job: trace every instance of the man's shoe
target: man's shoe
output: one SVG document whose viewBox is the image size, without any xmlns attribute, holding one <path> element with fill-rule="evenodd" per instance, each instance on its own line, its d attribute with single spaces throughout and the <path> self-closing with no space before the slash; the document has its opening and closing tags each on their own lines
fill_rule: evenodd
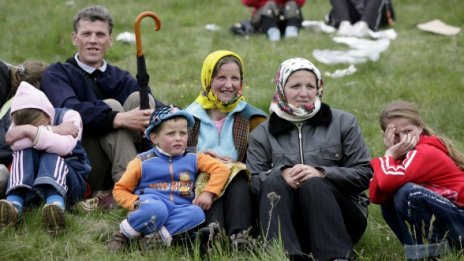
<svg viewBox="0 0 464 261">
<path fill-rule="evenodd" d="M 15 224 L 18 222 L 19 218 L 19 212 L 10 201 L 3 199 L 1 200 L 0 201 L 0 229 L 2 229 L 6 227 L 11 224 Z"/>
<path fill-rule="evenodd" d="M 113 196 L 111 192 L 109 194 L 105 195 L 97 196 L 99 199 L 98 204 L 98 208 L 100 208 L 106 210 L 110 210 L 115 209 L 119 207 Z"/>
<path fill-rule="evenodd" d="M 108 250 L 113 253 L 116 253 L 122 251 L 127 245 L 129 239 L 122 234 L 121 232 L 117 232 L 113 237 L 109 243 L 108 246 Z"/>
<path fill-rule="evenodd" d="M 91 212 L 98 209 L 109 210 L 114 209 L 119 207 L 112 194 L 112 191 L 97 191 L 94 197 L 81 201 L 76 204 L 75 208 L 84 212 Z"/>
<path fill-rule="evenodd" d="M 61 204 L 57 202 L 53 202 L 53 203 L 46 204 L 42 209 L 42 221 L 44 226 L 49 234 L 54 235 L 56 235 L 64 231 L 65 225 L 65 214 L 64 209 L 61 205 Z"/>
<path fill-rule="evenodd" d="M 95 197 L 93 198 L 89 198 L 78 202 L 74 207 L 76 209 L 83 212 L 90 212 L 95 210 L 99 208 L 98 207 L 99 198 Z"/>
</svg>

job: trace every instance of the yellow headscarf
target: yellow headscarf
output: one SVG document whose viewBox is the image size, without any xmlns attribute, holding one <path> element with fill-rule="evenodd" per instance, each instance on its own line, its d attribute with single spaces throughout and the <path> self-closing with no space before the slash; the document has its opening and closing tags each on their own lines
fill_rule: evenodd
<svg viewBox="0 0 464 261">
<path fill-rule="evenodd" d="M 233 52 L 225 50 L 221 50 L 210 53 L 205 59 L 202 68 L 201 75 L 201 81 L 203 88 L 203 90 L 195 100 L 205 109 L 217 109 L 223 112 L 229 112 L 233 110 L 241 100 L 245 100 L 242 94 L 242 87 L 241 85 L 235 97 L 229 103 L 224 103 L 217 99 L 217 96 L 211 91 L 211 87 L 212 75 L 217 63 L 221 59 L 226 56 L 233 56 L 237 58 L 240 62 L 243 72 L 243 62 L 240 56 Z"/>
</svg>

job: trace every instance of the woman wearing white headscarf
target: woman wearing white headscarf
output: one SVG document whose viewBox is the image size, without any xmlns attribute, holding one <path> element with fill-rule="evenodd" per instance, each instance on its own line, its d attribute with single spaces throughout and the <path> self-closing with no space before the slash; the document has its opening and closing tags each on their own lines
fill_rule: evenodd
<svg viewBox="0 0 464 261">
<path fill-rule="evenodd" d="M 367 198 L 363 191 L 367 189 L 372 172 L 369 162 L 370 155 L 354 115 L 330 107 L 322 102 L 323 84 L 319 70 L 308 60 L 301 58 L 293 58 L 283 62 L 278 69 L 276 77 L 276 91 L 270 107 L 270 118 L 252 132 L 247 153 L 247 167 L 252 175 L 252 189 L 259 199 L 259 217 L 262 233 L 269 240 L 281 238 L 286 252 L 291 259 L 306 259 L 310 257 L 319 260 L 350 259 L 353 255 L 353 245 L 360 239 L 367 225 Z"/>
</svg>

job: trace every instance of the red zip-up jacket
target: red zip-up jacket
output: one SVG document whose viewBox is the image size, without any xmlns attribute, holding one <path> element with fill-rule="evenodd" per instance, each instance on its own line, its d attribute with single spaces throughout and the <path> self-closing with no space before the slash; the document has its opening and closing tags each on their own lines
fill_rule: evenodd
<svg viewBox="0 0 464 261">
<path fill-rule="evenodd" d="M 242 0 L 242 2 L 244 5 L 249 7 L 253 7 L 253 10 L 252 15 L 254 15 L 256 11 L 264 6 L 270 0 Z M 278 6 L 283 7 L 286 2 L 289 2 L 289 0 L 274 0 Z M 300 8 L 305 4 L 305 0 L 294 0 Z"/>
<path fill-rule="evenodd" d="M 395 160 L 391 157 L 381 157 L 373 159 L 371 163 L 374 170 L 374 175 L 370 182 L 369 191 L 369 195 L 371 202 L 381 204 L 392 197 L 396 190 L 406 183 L 411 182 L 425 187 L 449 199 L 458 206 L 464 206 L 464 171 L 459 168 L 449 156 L 448 152 L 445 146 L 437 137 L 421 135 L 420 139 L 415 149 L 408 152 L 403 160 Z"/>
</svg>

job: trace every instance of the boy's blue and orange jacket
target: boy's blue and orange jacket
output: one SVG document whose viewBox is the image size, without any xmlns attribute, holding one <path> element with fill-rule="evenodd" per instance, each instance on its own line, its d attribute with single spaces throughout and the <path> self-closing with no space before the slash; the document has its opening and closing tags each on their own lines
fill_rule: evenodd
<svg viewBox="0 0 464 261">
<path fill-rule="evenodd" d="M 155 148 L 139 155 L 129 163 L 126 170 L 121 178 L 115 185 L 113 191 L 113 195 L 115 199 L 121 206 L 130 210 L 134 210 L 134 204 L 142 194 L 156 194 L 168 199 L 176 204 L 191 204 L 195 197 L 194 192 L 194 184 L 198 173 L 203 172 L 210 174 L 210 179 L 203 191 L 210 192 L 218 196 L 228 179 L 229 173 L 229 169 L 220 161 L 206 154 L 200 153 L 191 153 L 187 152 L 181 155 L 173 156 L 169 156 L 162 153 Z"/>
</svg>

